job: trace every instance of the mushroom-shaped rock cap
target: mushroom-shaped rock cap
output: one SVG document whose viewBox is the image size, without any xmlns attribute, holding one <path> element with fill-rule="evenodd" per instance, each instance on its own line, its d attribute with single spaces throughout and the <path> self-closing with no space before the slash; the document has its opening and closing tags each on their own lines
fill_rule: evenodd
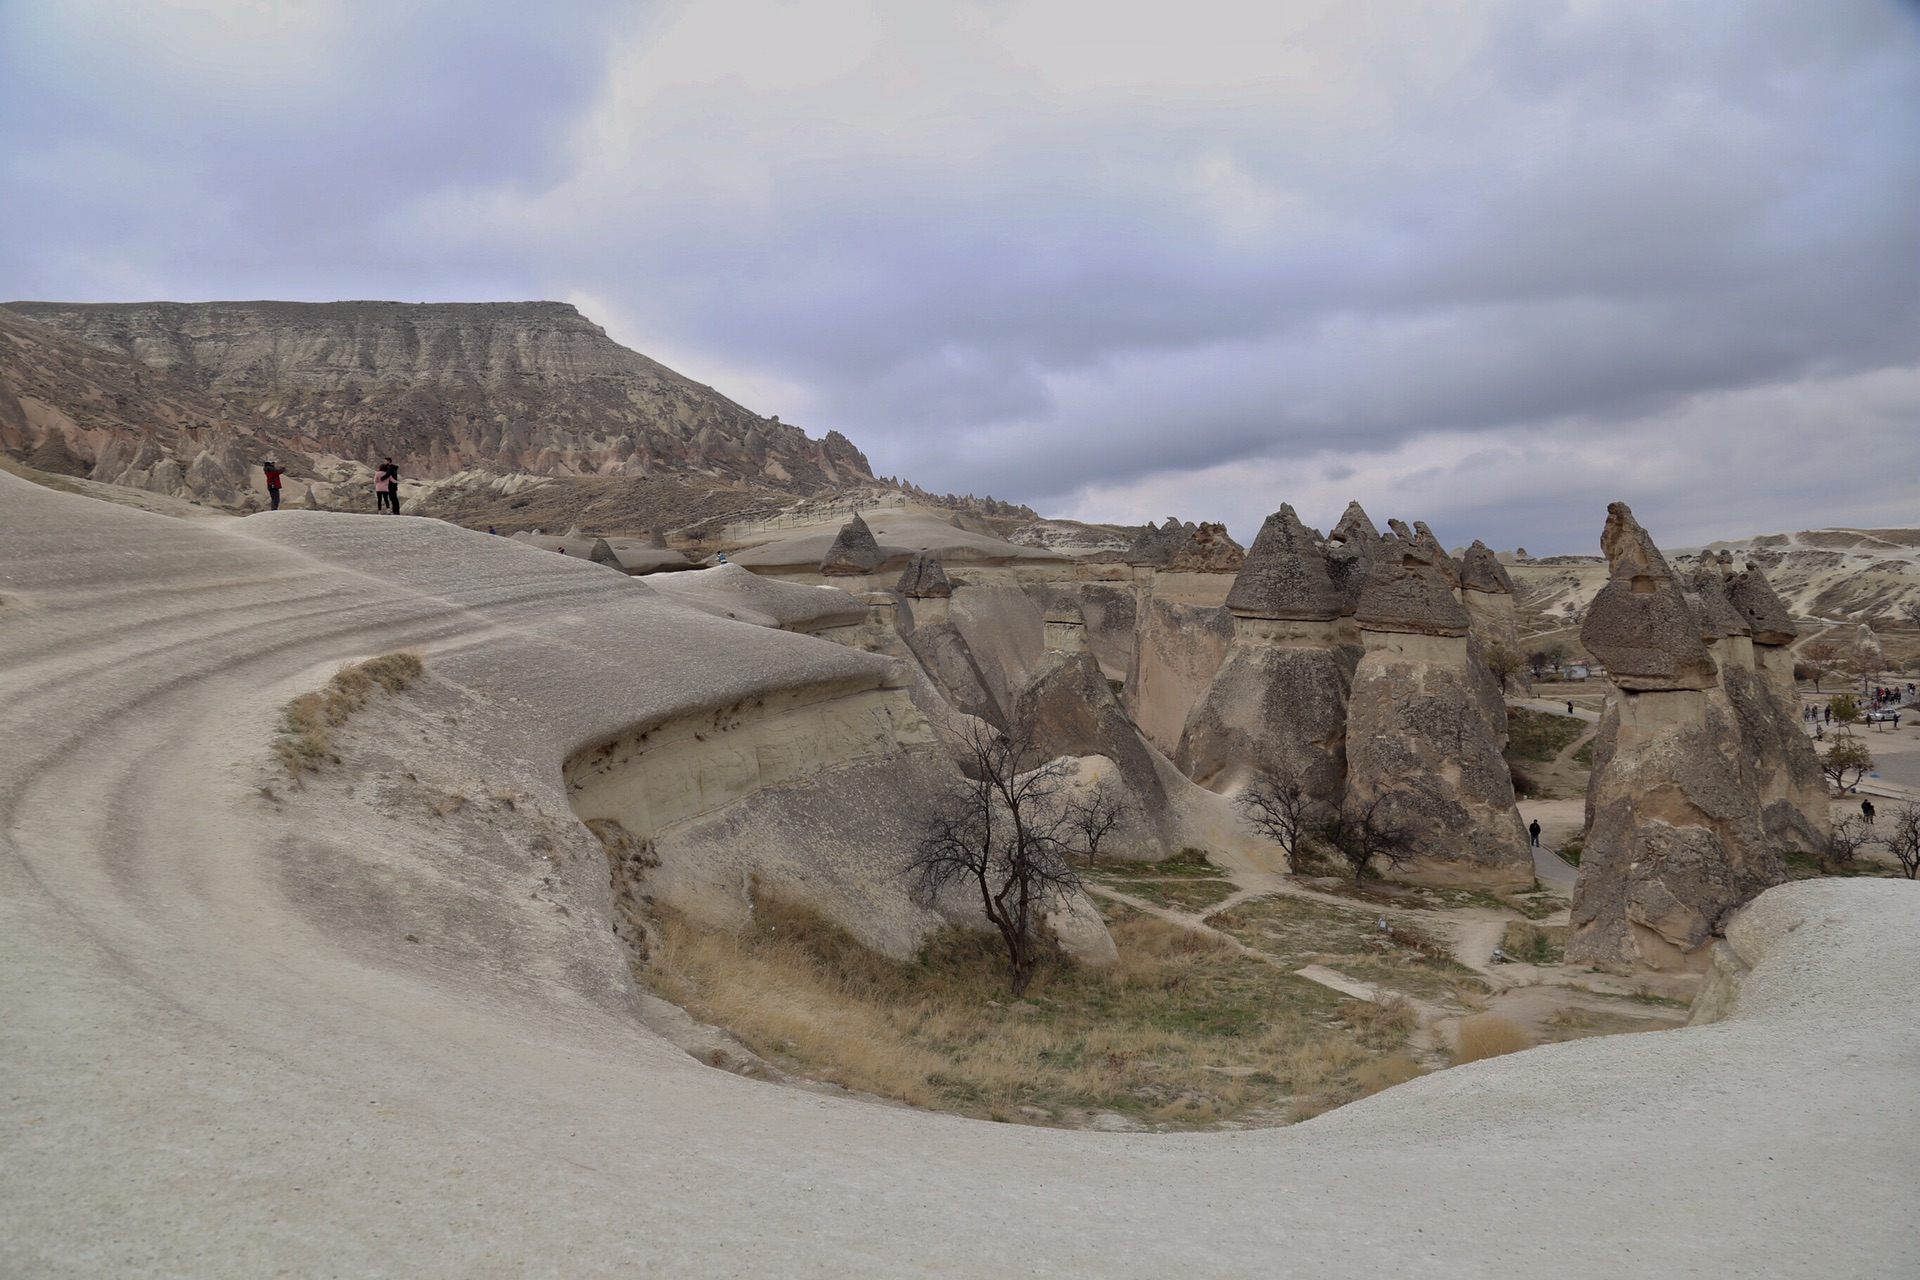
<svg viewBox="0 0 1920 1280">
<path fill-rule="evenodd" d="M 1721 575 L 1717 561 L 1711 554 L 1702 556 L 1702 562 L 1692 575 L 1688 584 L 1692 592 L 1692 602 L 1701 620 L 1701 636 L 1707 640 L 1716 640 L 1725 637 L 1751 635 L 1751 628 L 1748 622 L 1729 600 L 1727 582 Z"/>
<path fill-rule="evenodd" d="M 1170 572 L 1238 573 L 1246 562 L 1246 552 L 1228 534 L 1225 525 L 1201 522 L 1188 533 L 1184 541 L 1174 550 L 1163 567 Z"/>
<path fill-rule="evenodd" d="M 596 537 L 593 542 L 589 551 L 588 559 L 593 562 L 624 570 L 624 567 L 618 557 L 604 537 Z"/>
<path fill-rule="evenodd" d="M 1358 502 L 1352 500 L 1328 537 L 1328 540 L 1370 549 L 1379 542 L 1381 536 L 1378 529 Z"/>
<path fill-rule="evenodd" d="M 1062 595 L 1055 600 L 1044 615 L 1044 623 L 1051 625 L 1061 625 L 1086 626 L 1086 620 L 1083 612 L 1076 600 L 1070 596 Z"/>
<path fill-rule="evenodd" d="M 925 553 L 915 553 L 905 567 L 895 589 L 901 595 L 914 599 L 946 598 L 952 595 L 953 589 L 938 559 Z"/>
<path fill-rule="evenodd" d="M 821 562 L 822 574 L 848 576 L 869 574 L 884 560 L 877 541 L 862 517 L 856 512 L 841 530 Z"/>
<path fill-rule="evenodd" d="M 1147 524 L 1124 554 L 1124 558 L 1129 564 L 1158 566 L 1166 564 L 1172 555 L 1183 545 L 1194 530 L 1194 526 L 1180 521 L 1177 517 L 1169 516 L 1163 526 Z"/>
<path fill-rule="evenodd" d="M 1263 525 L 1227 597 L 1226 604 L 1238 616 L 1270 619 L 1331 621 L 1341 615 L 1343 602 L 1330 577 L 1318 536 L 1304 526 L 1291 506 L 1284 503 Z"/>
<path fill-rule="evenodd" d="M 663 529 L 656 525 L 650 531 L 649 545 L 652 550 L 668 550 L 669 546 Z"/>
<path fill-rule="evenodd" d="M 1457 589 L 1461 586 L 1460 566 L 1449 554 L 1424 521 L 1414 521 L 1415 538 L 1430 554 L 1436 567 L 1448 580 L 1450 588 Z"/>
<path fill-rule="evenodd" d="M 1437 564 L 1430 549 L 1420 543 L 1396 538 L 1381 539 L 1367 574 L 1354 616 L 1359 625 L 1365 630 L 1452 636 L 1467 635 L 1470 618 Z"/>
<path fill-rule="evenodd" d="M 1601 543 L 1610 565 L 1610 578 L 1589 608 L 1581 629 L 1581 644 L 1601 662 L 1616 685 L 1628 691 L 1703 689 L 1713 685 L 1717 670 L 1702 641 L 1703 624 L 1686 599 L 1666 560 L 1624 503 L 1611 503 Z"/>
<path fill-rule="evenodd" d="M 1513 594 L 1511 578 L 1495 552 L 1480 540 L 1475 540 L 1467 550 L 1461 562 L 1461 585 L 1465 589 L 1491 594 Z"/>
<path fill-rule="evenodd" d="M 1784 645 L 1792 642 L 1798 635 L 1798 629 L 1785 606 L 1758 565 L 1748 561 L 1745 571 L 1726 581 L 1726 590 L 1731 604 L 1744 618 L 1751 629 L 1753 641 L 1767 645 Z"/>
</svg>

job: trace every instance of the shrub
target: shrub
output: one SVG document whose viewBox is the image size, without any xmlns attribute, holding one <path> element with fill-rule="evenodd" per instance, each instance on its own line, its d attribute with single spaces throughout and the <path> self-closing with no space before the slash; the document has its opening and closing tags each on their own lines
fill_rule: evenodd
<svg viewBox="0 0 1920 1280">
<path fill-rule="evenodd" d="M 295 697 L 283 710 L 273 751 L 294 778 L 305 772 L 317 772 L 324 764 L 339 763 L 331 731 L 341 726 L 368 701 L 376 687 L 391 695 L 405 690 L 423 671 L 422 659 L 414 653 L 400 651 L 341 668 L 324 688 Z"/>
<path fill-rule="evenodd" d="M 1529 921 L 1513 921 L 1508 923 L 1501 944 L 1502 950 L 1509 958 L 1534 964 L 1558 964 L 1563 962 L 1567 930 L 1565 926 L 1542 926 Z"/>
<path fill-rule="evenodd" d="M 1532 1039 L 1528 1032 L 1517 1023 L 1499 1015 L 1487 1013 L 1464 1019 L 1458 1026 L 1454 1058 L 1457 1065 L 1516 1052 L 1531 1047 Z"/>
</svg>

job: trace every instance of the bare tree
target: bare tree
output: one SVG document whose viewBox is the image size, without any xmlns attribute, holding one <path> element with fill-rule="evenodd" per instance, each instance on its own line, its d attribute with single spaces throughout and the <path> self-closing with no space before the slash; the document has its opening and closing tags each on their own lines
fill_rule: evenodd
<svg viewBox="0 0 1920 1280">
<path fill-rule="evenodd" d="M 1827 871 L 1839 871 L 1851 865 L 1862 846 L 1870 842 L 1871 834 L 1863 818 L 1855 816 L 1843 819 L 1834 823 L 1825 841 L 1821 859 Z"/>
<path fill-rule="evenodd" d="M 1893 816 L 1887 832 L 1883 837 L 1883 843 L 1896 858 L 1905 876 L 1911 880 L 1920 879 L 1920 805 L 1909 803 Z"/>
<path fill-rule="evenodd" d="M 1235 803 L 1250 824 L 1282 849 L 1290 874 L 1304 874 L 1307 868 L 1307 843 L 1315 827 L 1325 821 L 1323 812 L 1328 806 L 1310 795 L 1305 786 L 1292 773 L 1277 775 L 1261 774 L 1235 796 Z"/>
<path fill-rule="evenodd" d="M 1836 797 L 1844 796 L 1850 788 L 1857 785 L 1874 766 L 1874 758 L 1864 742 L 1850 735 L 1837 736 L 1820 760 L 1822 771 L 1832 786 Z"/>
<path fill-rule="evenodd" d="M 1380 861 L 1396 867 L 1412 858 L 1409 833 L 1392 815 L 1386 806 L 1391 794 L 1382 792 L 1363 803 L 1350 799 L 1345 807 L 1332 813 L 1317 824 L 1316 834 L 1339 854 L 1352 872 L 1356 885 L 1360 884 L 1369 868 Z"/>
<path fill-rule="evenodd" d="M 1003 733 L 977 720 L 962 730 L 963 776 L 930 802 L 919 841 L 906 869 L 923 901 L 930 901 L 948 885 L 963 884 L 977 892 L 985 915 L 1000 934 L 1007 949 L 1014 995 L 1025 993 L 1041 955 L 1038 927 L 1047 908 L 1081 886 L 1071 859 L 1084 850 L 1071 796 L 1073 770 L 1068 760 L 1043 760 L 1032 721 L 1020 720 Z"/>
<path fill-rule="evenodd" d="M 1833 670 L 1838 658 L 1838 651 L 1830 641 L 1818 640 L 1801 649 L 1795 677 L 1812 680 L 1815 694 L 1820 691 L 1820 681 Z M 1799 674 L 1800 669 L 1806 672 L 1804 677 Z"/>
<path fill-rule="evenodd" d="M 1485 653 L 1485 663 L 1488 669 L 1499 681 L 1503 693 L 1508 690 L 1510 679 L 1526 668 L 1526 661 L 1521 655 L 1505 645 L 1497 644 L 1490 647 Z"/>
<path fill-rule="evenodd" d="M 1920 600 L 1910 599 L 1901 603 L 1898 610 L 1900 616 L 1904 618 L 1909 625 L 1920 627 Z"/>
<path fill-rule="evenodd" d="M 1096 866 L 1101 846 L 1112 832 L 1133 813 L 1137 806 L 1121 787 L 1110 777 L 1104 777 L 1085 792 L 1068 800 L 1066 804 L 1066 818 L 1080 848 L 1085 854 L 1089 868 Z"/>
</svg>

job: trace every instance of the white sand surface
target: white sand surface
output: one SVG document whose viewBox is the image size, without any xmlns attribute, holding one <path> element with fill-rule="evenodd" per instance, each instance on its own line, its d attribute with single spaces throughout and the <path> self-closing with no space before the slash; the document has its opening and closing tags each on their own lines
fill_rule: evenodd
<svg viewBox="0 0 1920 1280">
<path fill-rule="evenodd" d="M 621 726 L 794 684 L 878 680 L 879 658 L 675 606 L 637 581 L 422 520 L 293 513 L 193 523 L 48 492 L 0 474 L 0 1260 L 4 1276 L 1007 1275 L 1902 1276 L 1920 1273 L 1920 1249 L 1906 1187 L 1920 1142 L 1920 885 L 1822 881 L 1774 890 L 1751 909 L 1747 976 L 1735 1016 L 1712 1026 L 1555 1045 L 1436 1074 L 1286 1130 L 1188 1135 L 1102 1134 L 980 1123 L 757 1082 L 703 1066 L 644 1029 L 606 915 L 605 873 L 581 858 L 546 866 L 470 827 L 457 840 L 345 772 L 274 802 L 258 792 L 278 706 L 344 661 L 411 645 L 427 653 L 429 688 L 356 728 L 356 743 L 415 763 L 423 787 L 515 787 L 514 822 L 541 820 L 571 849 L 561 762 Z"/>
</svg>

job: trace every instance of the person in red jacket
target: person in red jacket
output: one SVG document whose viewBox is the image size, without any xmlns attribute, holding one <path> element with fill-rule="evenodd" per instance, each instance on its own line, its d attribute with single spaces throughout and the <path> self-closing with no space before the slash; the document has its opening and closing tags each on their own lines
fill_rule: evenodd
<svg viewBox="0 0 1920 1280">
<path fill-rule="evenodd" d="M 277 510 L 280 502 L 283 472 L 273 458 L 267 458 L 263 464 L 271 510 Z"/>
</svg>

